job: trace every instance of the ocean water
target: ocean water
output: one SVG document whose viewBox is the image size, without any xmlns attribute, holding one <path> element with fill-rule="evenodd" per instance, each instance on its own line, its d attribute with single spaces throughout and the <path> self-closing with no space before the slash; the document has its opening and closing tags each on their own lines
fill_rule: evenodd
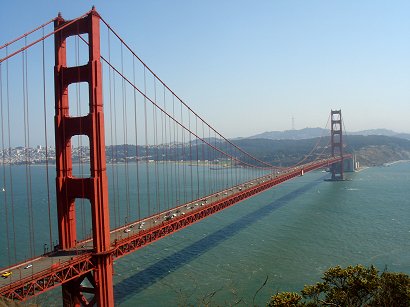
<svg viewBox="0 0 410 307">
<path fill-rule="evenodd" d="M 328 267 L 336 265 L 374 264 L 381 270 L 400 271 L 410 274 L 410 163 L 399 163 L 386 167 L 373 167 L 359 172 L 347 174 L 348 182 L 327 182 L 328 174 L 317 171 L 284 183 L 268 191 L 238 204 L 175 234 L 116 261 L 114 265 L 115 300 L 117 306 L 186 306 L 190 304 L 195 306 L 209 302 L 211 306 L 228 306 L 239 302 L 238 306 L 265 305 L 271 295 L 279 291 L 300 291 L 304 285 L 316 282 Z M 60 306 L 60 288 L 30 300 L 45 306 Z"/>
</svg>

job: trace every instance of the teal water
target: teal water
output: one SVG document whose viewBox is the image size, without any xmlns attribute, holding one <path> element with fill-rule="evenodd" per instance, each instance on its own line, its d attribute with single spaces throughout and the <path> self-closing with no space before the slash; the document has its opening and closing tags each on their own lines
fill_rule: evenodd
<svg viewBox="0 0 410 307">
<path fill-rule="evenodd" d="M 130 222 L 135 221 L 211 194 L 266 174 L 265 170 L 254 170 L 242 168 L 221 168 L 216 171 L 205 165 L 173 162 L 155 163 L 143 163 L 113 164 L 107 165 L 107 171 L 109 194 L 110 218 L 110 228 L 114 229 Z M 50 250 L 50 246 L 55 246 L 58 241 L 55 183 L 56 170 L 54 165 L 0 165 L 0 246 L 5 246 L 0 251 L 0 268 L 9 266 L 16 263 L 42 254 L 46 249 Z M 85 199 L 77 199 L 75 204 L 77 241 L 92 237 L 90 202 Z M 73 175 L 77 177 L 89 177 L 89 164 L 73 164 Z"/>
<path fill-rule="evenodd" d="M 333 265 L 374 264 L 381 270 L 400 271 L 410 274 L 410 163 L 400 163 L 387 167 L 370 168 L 357 173 L 348 174 L 349 182 L 327 182 L 323 180 L 329 174 L 313 172 L 285 183 L 233 207 L 119 260 L 114 265 L 115 298 L 117 306 L 185 306 L 189 304 L 198 305 L 202 302 L 212 301 L 212 305 L 231 305 L 240 300 L 239 306 L 252 306 L 255 293 L 268 277 L 267 283 L 254 299 L 255 304 L 263 306 L 276 291 L 299 291 L 305 284 L 317 282 L 324 270 Z M 59 306 L 60 289 L 56 289 L 32 300 L 45 306 Z"/>
</svg>

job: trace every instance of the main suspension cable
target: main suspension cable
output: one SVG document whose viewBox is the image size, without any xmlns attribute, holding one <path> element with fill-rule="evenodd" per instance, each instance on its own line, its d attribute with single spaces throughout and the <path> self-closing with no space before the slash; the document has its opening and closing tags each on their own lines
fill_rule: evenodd
<svg viewBox="0 0 410 307">
<path fill-rule="evenodd" d="M 125 42 L 101 16 L 100 17 L 101 21 L 104 23 L 121 42 L 131 53 L 134 57 L 138 59 L 145 69 L 147 69 L 157 80 L 161 82 L 166 89 L 176 98 L 191 112 L 203 122 L 213 130 L 215 131 L 217 135 L 232 146 L 236 148 L 245 155 L 269 168 L 278 168 L 274 166 L 253 156 L 242 149 L 226 138 L 221 134 L 217 131 L 200 116 L 194 111 L 178 96 L 153 72 L 145 63 Z"/>
<path fill-rule="evenodd" d="M 1 46 L 0 45 L 0 50 L 11 45 L 16 42 L 39 30 L 39 29 L 43 29 L 44 30 L 44 27 L 55 21 L 58 18 L 56 17 L 30 31 L 23 34 L 9 42 Z M 43 33 L 43 39 L 44 37 L 44 32 Z"/>
<path fill-rule="evenodd" d="M 10 54 L 5 56 L 4 58 L 0 59 L 0 63 L 24 51 L 40 42 L 57 33 L 61 31 L 65 28 L 69 26 L 79 20 L 87 16 L 91 11 L 91 10 L 81 16 L 66 23 L 57 29 L 38 39 L 33 42 L 30 43 L 25 45 L 25 46 Z M 28 37 L 25 35 L 23 35 L 24 38 Z"/>
</svg>

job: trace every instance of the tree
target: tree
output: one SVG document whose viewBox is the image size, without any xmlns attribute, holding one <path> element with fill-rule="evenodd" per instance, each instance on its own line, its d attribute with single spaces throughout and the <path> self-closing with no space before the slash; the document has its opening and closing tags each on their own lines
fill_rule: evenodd
<svg viewBox="0 0 410 307">
<path fill-rule="evenodd" d="M 401 273 L 383 272 L 380 279 L 380 286 L 378 292 L 375 297 L 372 306 L 382 307 L 383 306 L 410 306 L 410 278 L 407 274 Z"/>
<path fill-rule="evenodd" d="M 302 299 L 302 295 L 301 297 L 298 293 L 292 292 L 283 292 L 275 295 L 271 297 L 271 301 L 268 304 L 269 307 L 294 307 L 305 306 L 300 302 Z"/>
<path fill-rule="evenodd" d="M 304 299 L 296 293 L 283 292 L 272 296 L 268 306 L 273 307 L 282 307 L 286 306 L 299 307 L 305 306 L 308 307 L 336 306 L 341 307 L 360 307 L 369 306 L 380 307 L 384 306 L 395 307 L 406 307 L 410 306 L 410 278 L 407 274 L 401 273 L 383 272 L 380 276 L 378 271 L 374 266 L 366 267 L 359 265 L 343 268 L 339 266 L 329 268 L 323 275 L 322 280 L 314 285 L 306 285 L 301 292 Z"/>
<path fill-rule="evenodd" d="M 330 268 L 324 273 L 323 282 L 310 286 L 305 286 L 302 292 L 303 297 L 310 299 L 319 306 L 323 305 L 340 306 L 356 306 L 358 307 L 367 305 L 374 295 L 378 288 L 379 280 L 378 272 L 375 267 L 366 268 L 360 265 L 355 266 L 349 266 L 344 269 L 339 266 Z"/>
</svg>

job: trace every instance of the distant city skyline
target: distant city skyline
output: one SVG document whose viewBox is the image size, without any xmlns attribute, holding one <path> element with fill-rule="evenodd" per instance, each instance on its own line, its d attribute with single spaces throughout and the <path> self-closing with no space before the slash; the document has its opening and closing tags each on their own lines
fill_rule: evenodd
<svg viewBox="0 0 410 307">
<path fill-rule="evenodd" d="M 409 133 L 408 115 L 410 111 L 410 42 L 408 38 L 410 1 L 257 1 L 206 1 L 123 1 L 119 4 L 100 1 L 51 2 L 41 0 L 33 2 L 7 2 L 3 4 L 0 16 L 0 27 L 5 30 L 1 33 L 0 45 L 61 13 L 67 19 L 75 18 L 86 12 L 95 4 L 97 10 L 161 79 L 194 110 L 227 138 L 246 137 L 268 131 L 279 131 L 312 127 L 324 128 L 331 109 L 341 109 L 347 130 L 352 131 L 382 128 Z"/>
<path fill-rule="evenodd" d="M 328 130 L 318 127 L 307 127 L 299 129 L 290 129 L 271 131 L 263 131 L 254 135 L 244 137 L 242 136 L 237 136 L 230 139 L 234 141 L 239 139 L 254 138 L 263 138 L 275 140 L 284 140 L 289 139 L 296 140 L 315 138 L 325 136 L 330 136 L 323 133 L 323 131 Z M 401 138 L 409 140 L 410 138 L 410 133 L 402 133 L 387 129 L 380 128 L 382 129 L 372 129 L 357 131 L 344 131 L 345 136 L 354 135 L 361 135 L 365 136 L 372 135 L 381 135 Z M 147 144 L 139 143 L 138 146 L 145 147 L 143 146 L 151 147 L 188 144 L 191 142 L 195 142 L 195 138 L 190 141 L 188 139 L 184 142 L 180 141 L 176 142 L 168 142 L 156 144 Z M 24 150 L 24 148 L 28 148 L 32 150 L 38 150 L 45 151 L 45 145 L 41 143 L 42 144 L 31 144 L 27 147 L 21 144 L 13 145 L 10 149 L 17 150 Z M 89 144 L 84 141 L 82 142 L 72 142 L 70 146 L 74 149 L 85 148 L 89 148 Z M 53 144 L 48 144 L 47 149 L 52 150 L 49 154 L 50 157 L 54 155 L 55 145 Z M 106 144 L 106 147 L 124 145 L 122 142 L 118 144 Z M 8 154 L 9 149 L 6 145 L 4 152 Z M 135 146 L 135 143 L 127 143 L 126 145 Z M 277 135 L 267 135 L 271 133 L 279 133 Z M 289 132 L 292 133 L 291 135 L 285 134 Z M 0 148 L 0 158 L 2 151 Z"/>
</svg>

